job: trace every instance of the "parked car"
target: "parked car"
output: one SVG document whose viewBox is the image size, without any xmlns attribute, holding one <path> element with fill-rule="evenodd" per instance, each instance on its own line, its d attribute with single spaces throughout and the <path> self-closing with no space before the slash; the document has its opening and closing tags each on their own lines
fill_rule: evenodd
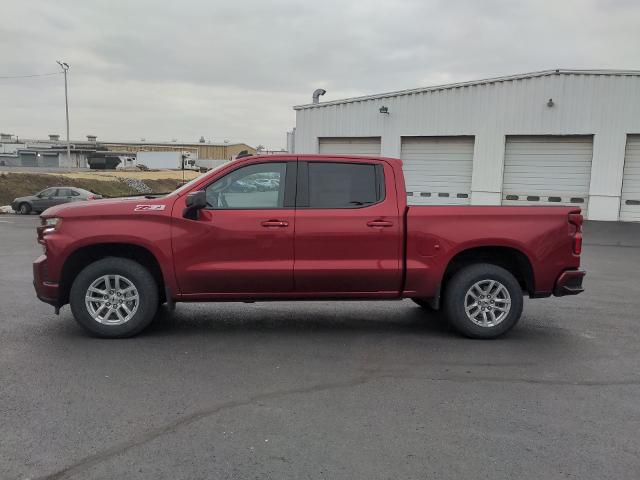
<svg viewBox="0 0 640 480">
<path fill-rule="evenodd" d="M 273 179 L 264 178 L 260 178 L 253 181 L 256 186 L 258 190 L 262 192 L 276 189 L 280 186 L 277 181 Z"/>
<path fill-rule="evenodd" d="M 32 213 L 40 213 L 50 207 L 66 203 L 73 202 L 100 199 L 103 197 L 81 188 L 73 187 L 51 187 L 30 196 L 21 197 L 14 199 L 11 205 L 13 210 L 21 214 L 26 215 Z"/>
<path fill-rule="evenodd" d="M 195 179 L 163 198 L 108 199 L 83 208 L 72 204 L 53 207 L 43 212 L 37 238 L 46 252 L 33 263 L 34 284 L 38 298 L 58 309 L 69 302 L 76 321 L 90 332 L 100 337 L 127 337 L 142 331 L 153 319 L 159 304 L 166 302 L 171 309 L 176 302 L 336 299 L 411 299 L 424 309 L 444 309 L 447 318 L 462 334 L 475 338 L 493 338 L 508 332 L 520 319 L 525 294 L 532 298 L 573 295 L 583 292 L 582 282 L 585 272 L 580 269 L 583 219 L 579 208 L 556 206 L 408 206 L 400 159 L 306 155 L 245 157 Z M 254 175 L 271 173 L 282 180 L 273 195 L 231 192 L 226 188 Z"/>
<path fill-rule="evenodd" d="M 252 184 L 247 181 L 238 180 L 231 184 L 228 191 L 235 192 L 245 193 L 250 192 L 254 192 L 258 190 L 256 186 Z"/>
</svg>

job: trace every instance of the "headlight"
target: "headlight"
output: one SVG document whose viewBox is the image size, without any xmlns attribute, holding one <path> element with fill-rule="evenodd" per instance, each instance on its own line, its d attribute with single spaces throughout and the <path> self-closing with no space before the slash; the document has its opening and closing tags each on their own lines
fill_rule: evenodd
<svg viewBox="0 0 640 480">
<path fill-rule="evenodd" d="M 57 217 L 51 217 L 53 218 L 48 218 L 42 219 L 42 225 L 48 228 L 53 228 L 54 230 L 58 228 L 62 221 L 62 219 Z"/>
<path fill-rule="evenodd" d="M 62 222 L 62 218 L 53 217 L 49 218 L 43 218 L 41 222 L 41 226 L 37 227 L 37 239 L 38 243 L 44 245 L 44 237 L 48 234 L 52 233 L 59 229 Z"/>
</svg>

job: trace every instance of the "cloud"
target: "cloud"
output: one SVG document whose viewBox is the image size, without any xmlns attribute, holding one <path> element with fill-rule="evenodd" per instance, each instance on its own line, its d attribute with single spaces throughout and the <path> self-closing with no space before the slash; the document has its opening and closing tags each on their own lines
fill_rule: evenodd
<svg viewBox="0 0 640 480">
<path fill-rule="evenodd" d="M 54 72 L 58 57 L 70 63 L 70 96 L 72 136 L 78 139 L 91 132 L 104 139 L 196 140 L 202 135 L 217 141 L 224 138 L 277 148 L 284 145 L 284 133 L 296 122 L 291 105 L 309 102 L 312 91 L 319 86 L 328 89 L 323 100 L 552 68 L 636 68 L 640 3 L 631 1 L 522 1 L 370 0 L 308 2 L 288 0 L 238 1 L 184 0 L 180 2 L 34 0 L 4 3 L 0 39 L 3 55 L 0 74 Z M 64 130 L 63 83 L 58 76 L 0 82 L 1 130 L 25 136 L 41 136 Z"/>
</svg>

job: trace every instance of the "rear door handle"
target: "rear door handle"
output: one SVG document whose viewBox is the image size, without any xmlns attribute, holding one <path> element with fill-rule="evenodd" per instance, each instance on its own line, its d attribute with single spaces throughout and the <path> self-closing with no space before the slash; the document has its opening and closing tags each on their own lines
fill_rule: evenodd
<svg viewBox="0 0 640 480">
<path fill-rule="evenodd" d="M 374 220 L 376 221 L 371 221 L 367 222 L 367 226 L 374 228 L 391 227 L 393 226 L 393 223 L 388 221 L 378 220 Z"/>
<path fill-rule="evenodd" d="M 277 220 L 270 220 L 261 222 L 262 227 L 279 227 L 281 228 L 288 227 L 289 223 L 287 221 Z"/>
</svg>

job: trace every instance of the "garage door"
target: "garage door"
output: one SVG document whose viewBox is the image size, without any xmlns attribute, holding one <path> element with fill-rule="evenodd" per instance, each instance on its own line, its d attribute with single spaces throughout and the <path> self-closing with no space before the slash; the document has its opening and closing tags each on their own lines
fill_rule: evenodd
<svg viewBox="0 0 640 480">
<path fill-rule="evenodd" d="M 37 167 L 38 165 L 37 161 L 37 157 L 35 153 L 24 152 L 19 154 L 20 160 L 20 164 L 21 166 L 30 167 Z"/>
<path fill-rule="evenodd" d="M 503 205 L 568 205 L 581 207 L 585 215 L 587 209 L 593 144 L 591 136 L 514 136 L 506 138 L 503 189 Z"/>
<path fill-rule="evenodd" d="M 470 203 L 471 183 L 473 163 L 474 137 L 402 137 L 401 156 L 405 178 L 408 200 L 409 205 L 457 205 Z"/>
<path fill-rule="evenodd" d="M 319 154 L 371 156 L 380 156 L 381 150 L 381 142 L 380 137 L 329 137 L 319 138 Z"/>
<path fill-rule="evenodd" d="M 44 167 L 59 167 L 59 162 L 58 155 L 57 153 L 55 154 L 44 154 L 40 157 L 39 166 Z"/>
<path fill-rule="evenodd" d="M 625 158 L 623 182 L 620 213 L 620 220 L 640 222 L 640 135 L 628 135 L 627 140 Z"/>
</svg>

